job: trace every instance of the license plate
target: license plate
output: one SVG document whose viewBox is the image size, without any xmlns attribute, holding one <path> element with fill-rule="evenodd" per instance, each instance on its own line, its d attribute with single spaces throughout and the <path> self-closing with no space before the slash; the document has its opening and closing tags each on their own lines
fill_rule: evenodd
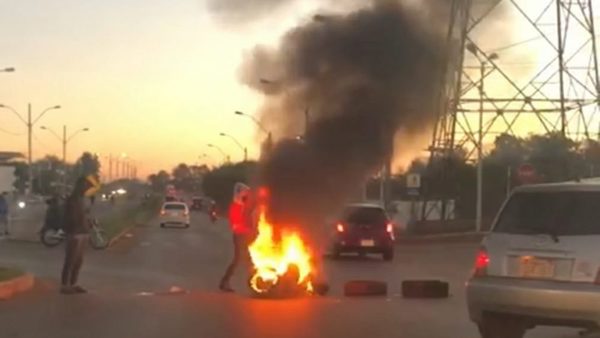
<svg viewBox="0 0 600 338">
<path fill-rule="evenodd" d="M 555 270 L 555 266 L 553 260 L 535 258 L 535 257 L 526 256 L 521 258 L 520 271 L 520 276 L 527 278 L 549 278 L 554 277 Z"/>
<path fill-rule="evenodd" d="M 360 243 L 361 246 L 364 247 L 374 247 L 375 245 L 375 241 L 373 240 L 361 240 Z"/>
</svg>

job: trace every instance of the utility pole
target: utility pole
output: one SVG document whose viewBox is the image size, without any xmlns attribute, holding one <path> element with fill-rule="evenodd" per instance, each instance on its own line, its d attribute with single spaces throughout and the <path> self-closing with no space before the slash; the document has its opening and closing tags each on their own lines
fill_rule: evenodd
<svg viewBox="0 0 600 338">
<path fill-rule="evenodd" d="M 28 137 L 28 190 L 27 188 L 28 193 L 31 193 L 32 189 L 33 176 L 32 163 L 32 128 L 33 126 L 31 112 L 31 103 L 28 103 L 28 117 L 27 121 Z"/>
<path fill-rule="evenodd" d="M 481 61 L 480 74 L 481 78 L 481 82 L 479 88 L 480 102 L 478 130 L 477 153 L 477 185 L 476 218 L 476 231 L 480 232 L 482 228 L 482 201 L 483 165 L 482 161 L 483 123 L 484 97 L 485 94 L 484 89 L 484 83 L 486 63 Z"/>
</svg>

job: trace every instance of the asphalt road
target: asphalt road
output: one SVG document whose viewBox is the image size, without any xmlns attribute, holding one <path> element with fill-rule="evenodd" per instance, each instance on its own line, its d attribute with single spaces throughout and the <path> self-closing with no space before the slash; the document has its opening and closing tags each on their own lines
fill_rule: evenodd
<svg viewBox="0 0 600 338">
<path fill-rule="evenodd" d="M 115 338 L 150 337 L 271 338 L 305 337 L 348 338 L 380 337 L 417 338 L 479 338 L 476 328 L 468 320 L 464 303 L 464 283 L 468 275 L 477 245 L 464 243 L 404 245 L 398 247 L 394 262 L 384 262 L 378 257 L 350 258 L 339 261 L 325 260 L 325 270 L 333 290 L 329 296 L 287 300 L 262 300 L 250 298 L 240 275 L 235 281 L 236 294 L 218 293 L 216 286 L 230 256 L 231 240 L 225 221 L 211 225 L 203 215 L 196 215 L 191 229 L 160 229 L 156 223 L 135 229 L 130 236 L 107 251 L 88 251 L 80 282 L 91 291 L 88 295 L 64 296 L 58 294 L 58 276 L 63 254 L 61 247 L 49 249 L 35 243 L 0 241 L 0 265 L 18 265 L 36 274 L 39 279 L 34 290 L 9 301 L 0 302 L 0 337 L 23 338 L 108 337 Z M 440 278 L 450 281 L 452 297 L 442 300 L 404 300 L 399 295 L 401 280 L 413 278 Z M 391 291 L 386 298 L 349 299 L 342 296 L 342 284 L 345 280 L 367 278 L 388 281 Z M 576 331 L 553 328 L 542 328 L 530 332 L 526 338 L 577 338 Z"/>
</svg>

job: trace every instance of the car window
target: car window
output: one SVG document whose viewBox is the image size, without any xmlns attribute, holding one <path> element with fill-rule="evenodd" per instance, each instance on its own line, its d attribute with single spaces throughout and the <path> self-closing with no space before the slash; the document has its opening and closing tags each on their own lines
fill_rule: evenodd
<svg viewBox="0 0 600 338">
<path fill-rule="evenodd" d="M 349 223 L 358 224 L 362 224 L 366 223 L 371 224 L 384 224 L 388 221 L 384 211 L 380 208 L 368 207 L 348 207 L 344 212 L 344 220 Z"/>
<path fill-rule="evenodd" d="M 165 206 L 164 204 L 164 209 L 167 210 L 185 210 L 185 205 L 181 204 L 166 204 Z"/>
<path fill-rule="evenodd" d="M 531 233 L 552 233 L 558 235 L 583 235 L 600 234 L 600 192 L 568 192 L 524 192 L 515 194 L 509 201 L 501 214 L 493 232 L 505 233 L 524 234 Z"/>
</svg>

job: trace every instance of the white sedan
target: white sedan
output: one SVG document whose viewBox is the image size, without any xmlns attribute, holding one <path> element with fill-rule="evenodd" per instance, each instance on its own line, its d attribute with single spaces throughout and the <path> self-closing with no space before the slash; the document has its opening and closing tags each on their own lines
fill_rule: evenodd
<svg viewBox="0 0 600 338">
<path fill-rule="evenodd" d="M 168 225 L 181 225 L 189 229 L 190 224 L 190 220 L 189 209 L 186 203 L 180 202 L 167 202 L 163 204 L 160 213 L 160 227 L 164 228 Z"/>
</svg>

